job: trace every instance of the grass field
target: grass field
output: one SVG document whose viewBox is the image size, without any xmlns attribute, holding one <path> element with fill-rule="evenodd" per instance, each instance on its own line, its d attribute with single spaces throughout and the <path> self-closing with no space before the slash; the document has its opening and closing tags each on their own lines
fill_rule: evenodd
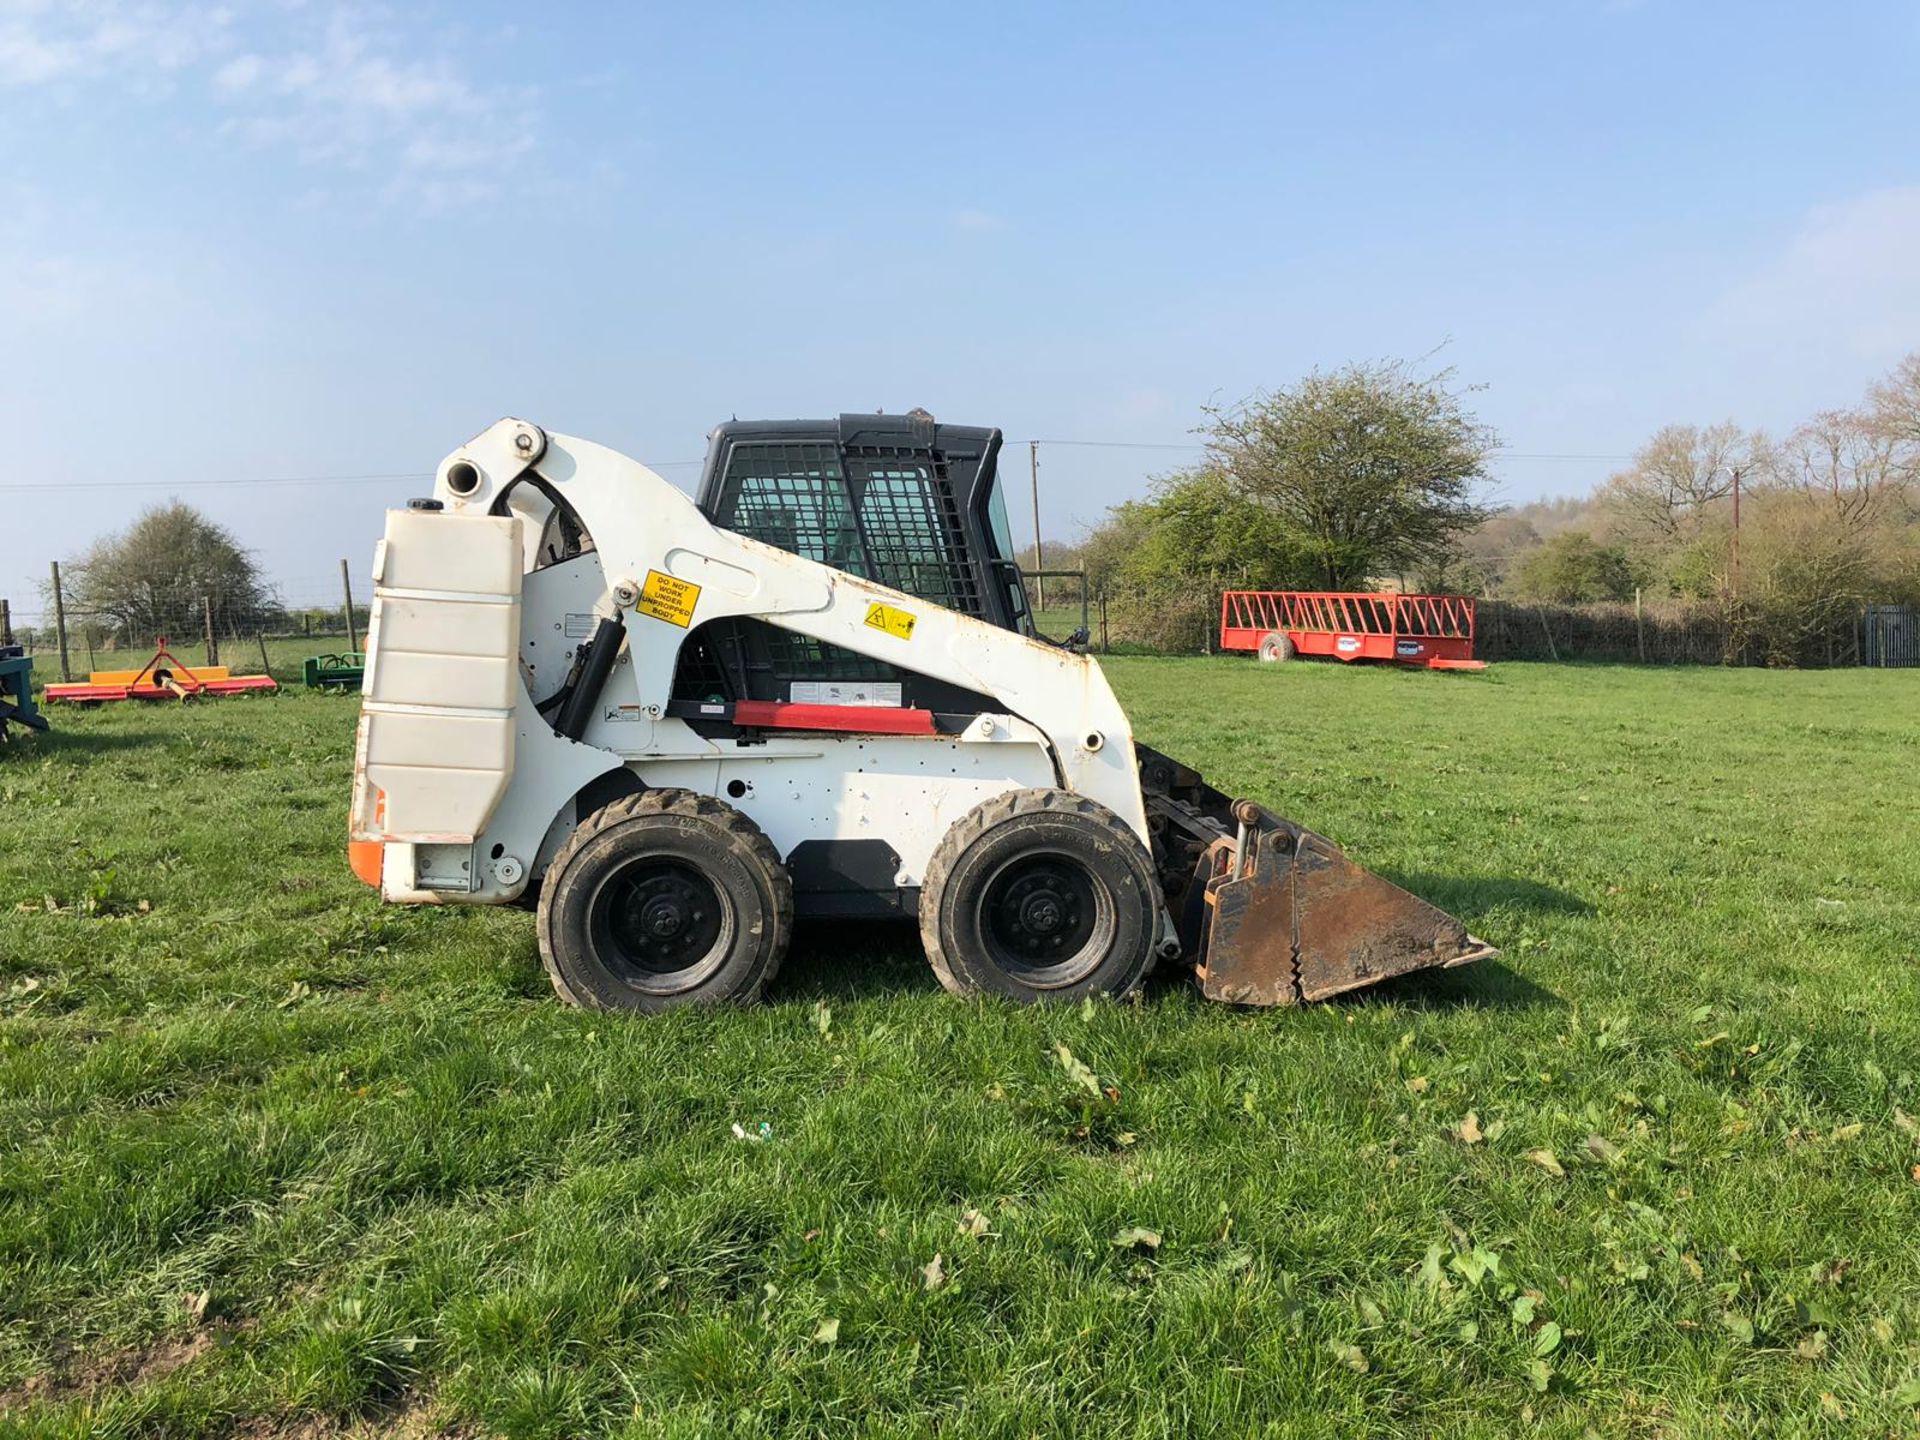
<svg viewBox="0 0 1920 1440">
<path fill-rule="evenodd" d="M 0 1432 L 34 1435 L 819 1434 L 1155 1436 L 1253 1434 L 1920 1434 L 1920 675 L 1502 667 L 1475 677 L 1222 660 L 1116 660 L 1108 666 L 1143 738 L 1345 843 L 1353 855 L 1463 915 L 1504 957 L 1301 1011 L 1234 1012 L 1160 982 L 1135 1002 L 1028 1011 L 946 997 L 902 929 L 803 931 L 768 1005 L 642 1021 L 568 1011 L 551 998 L 523 912 L 385 910 L 347 875 L 341 853 L 354 701 L 305 695 L 55 713 L 56 734 L 0 753 Z"/>
</svg>

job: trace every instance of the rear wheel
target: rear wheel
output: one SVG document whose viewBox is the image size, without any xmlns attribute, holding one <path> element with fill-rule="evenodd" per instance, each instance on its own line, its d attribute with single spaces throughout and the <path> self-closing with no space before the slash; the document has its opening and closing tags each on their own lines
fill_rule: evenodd
<svg viewBox="0 0 1920 1440">
<path fill-rule="evenodd" d="M 790 940 L 793 915 L 792 882 L 772 845 L 749 818 L 719 800 L 684 790 L 662 789 L 632 795 L 609 804 L 582 822 L 546 872 L 537 911 L 541 955 L 559 995 L 578 1006 L 653 1012 L 690 1004 L 753 1001 L 775 974 Z"/>
<path fill-rule="evenodd" d="M 1111 812 L 1092 801 L 1055 789 L 1014 790 L 983 803 L 950 827 L 929 864 L 920 899 L 920 930 L 928 958 L 942 984 L 955 994 L 990 993 L 1025 1002 L 1130 992 L 1138 983 L 1153 959 L 1159 910 L 1158 889 L 1149 856 L 1137 837 Z"/>
<path fill-rule="evenodd" d="M 1284 662 L 1294 657 L 1296 649 L 1289 636 L 1280 632 L 1269 632 L 1262 636 L 1258 644 L 1257 653 L 1259 660 L 1263 662 L 1274 663 Z"/>
</svg>

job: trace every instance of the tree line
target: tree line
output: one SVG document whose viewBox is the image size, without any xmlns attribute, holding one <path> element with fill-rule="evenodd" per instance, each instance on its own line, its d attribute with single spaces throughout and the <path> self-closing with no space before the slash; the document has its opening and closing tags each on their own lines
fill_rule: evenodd
<svg viewBox="0 0 1920 1440">
<path fill-rule="evenodd" d="M 1098 592 L 1114 596 L 1129 632 L 1149 641 L 1183 645 L 1210 617 L 1219 588 L 1440 590 L 1562 605 L 1637 600 L 1717 608 L 1733 655 L 1757 653 L 1771 663 L 1800 664 L 1854 626 L 1864 603 L 1920 601 L 1920 357 L 1909 357 L 1850 408 L 1820 413 L 1778 438 L 1731 423 L 1663 427 L 1591 495 L 1509 509 L 1482 503 L 1499 437 L 1473 414 L 1453 373 L 1396 362 L 1350 365 L 1203 415 L 1204 459 L 1154 481 L 1146 499 L 1121 503 L 1069 553 Z"/>
</svg>

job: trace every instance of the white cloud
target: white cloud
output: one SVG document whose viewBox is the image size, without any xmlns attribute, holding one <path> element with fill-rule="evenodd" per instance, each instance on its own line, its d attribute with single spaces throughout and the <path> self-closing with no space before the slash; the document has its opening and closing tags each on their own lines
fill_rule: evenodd
<svg viewBox="0 0 1920 1440">
<path fill-rule="evenodd" d="M 1784 249 L 1738 279 L 1708 311 L 1708 329 L 1733 340 L 1819 354 L 1835 361 L 1885 365 L 1913 348 L 1920 333 L 1920 184 L 1876 190 L 1811 210 Z"/>
<path fill-rule="evenodd" d="M 194 64 L 228 45 L 229 12 L 223 9 L 120 0 L 81 0 L 65 5 L 39 0 L 9 0 L 0 6 L 0 85 L 30 86 L 94 78 L 117 71 L 174 72 Z"/>
<path fill-rule="evenodd" d="M 962 209 L 952 216 L 954 225 L 959 229 L 976 232 L 998 231 L 1007 227 L 1004 218 L 990 212 L 976 209 Z"/>
<path fill-rule="evenodd" d="M 530 95 L 475 83 L 446 46 L 405 34 L 355 6 L 311 12 L 301 5 L 236 12 L 162 0 L 80 0 L 64 5 L 43 0 L 0 0 L 0 88 L 101 82 L 142 95 L 157 77 L 198 82 L 223 116 L 214 132 L 247 145 L 289 151 L 300 164 L 340 169 L 376 180 L 387 198 L 437 208 L 484 198 L 498 190 L 503 175 L 534 147 L 537 118 Z"/>
</svg>

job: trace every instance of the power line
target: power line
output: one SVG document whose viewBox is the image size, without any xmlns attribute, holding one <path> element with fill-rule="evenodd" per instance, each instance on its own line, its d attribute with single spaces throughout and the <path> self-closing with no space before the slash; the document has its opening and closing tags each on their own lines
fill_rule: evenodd
<svg viewBox="0 0 1920 1440">
<path fill-rule="evenodd" d="M 89 481 L 32 481 L 0 484 L 0 491 L 55 491 L 273 486 L 387 482 L 402 480 L 433 481 L 433 472 L 406 471 L 361 474 L 214 478 L 198 479 Z M 649 468 L 664 469 L 701 465 L 704 461 L 696 459 L 655 462 Z"/>
<path fill-rule="evenodd" d="M 1175 443 L 1165 442 L 1133 442 L 1067 439 L 1036 439 L 1024 443 L 1094 448 L 1160 450 L 1198 450 L 1207 448 L 1204 443 L 1196 442 Z"/>
<path fill-rule="evenodd" d="M 161 480 L 103 481 L 49 481 L 0 484 L 0 491 L 49 491 L 160 488 L 268 486 L 276 485 L 387 482 L 398 480 L 431 480 L 431 473 L 415 472 L 394 472 L 377 474 L 257 477 Z"/>
<path fill-rule="evenodd" d="M 25 481 L 0 483 L 0 492 L 59 492 L 151 489 L 230 488 L 377 483 L 408 480 L 431 481 L 433 472 L 398 471 L 354 474 L 200 478 L 196 479 Z M 1035 445 L 1141 451 L 1194 452 L 1206 449 L 1204 442 L 1148 442 L 1082 439 L 1042 439 L 1026 442 Z M 1497 450 L 1490 452 L 1490 458 L 1503 461 L 1624 462 L 1634 458 L 1628 454 L 1592 452 L 1532 452 Z M 706 462 L 701 458 L 649 462 L 649 468 L 661 470 L 697 467 Z"/>
</svg>

